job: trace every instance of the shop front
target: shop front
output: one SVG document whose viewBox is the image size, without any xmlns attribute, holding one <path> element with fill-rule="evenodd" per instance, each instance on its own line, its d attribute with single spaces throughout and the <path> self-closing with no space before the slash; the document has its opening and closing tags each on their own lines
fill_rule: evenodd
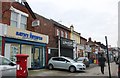
<svg viewBox="0 0 120 78">
<path fill-rule="evenodd" d="M 73 40 L 62 38 L 61 39 L 61 47 L 60 48 L 61 56 L 64 56 L 69 57 L 73 59 L 74 57 L 74 53 L 73 48 L 74 50 L 73 44 Z"/>
<path fill-rule="evenodd" d="M 48 43 L 48 36 L 46 35 L 40 34 L 33 32 L 25 30 L 23 30 L 16 28 L 11 27 L 7 27 L 6 33 L 5 33 L 3 38 L 4 42 L 4 56 L 10 59 L 15 62 L 16 60 L 16 59 L 15 55 L 18 54 L 27 54 L 29 55 L 27 64 L 28 66 L 28 68 L 33 69 L 35 69 L 44 68 L 46 64 L 46 46 Z"/>
<path fill-rule="evenodd" d="M 85 48 L 83 44 L 80 44 L 79 48 L 78 57 L 83 57 L 85 52 Z"/>
</svg>

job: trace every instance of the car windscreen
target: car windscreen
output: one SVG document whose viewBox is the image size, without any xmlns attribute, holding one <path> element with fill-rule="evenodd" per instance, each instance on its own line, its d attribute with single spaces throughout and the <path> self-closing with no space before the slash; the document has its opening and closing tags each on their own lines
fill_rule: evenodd
<svg viewBox="0 0 120 78">
<path fill-rule="evenodd" d="M 79 59 L 76 61 L 83 61 L 85 59 Z"/>
<path fill-rule="evenodd" d="M 72 59 L 68 57 L 66 57 L 68 61 L 69 60 L 71 62 L 77 62 Z"/>
</svg>

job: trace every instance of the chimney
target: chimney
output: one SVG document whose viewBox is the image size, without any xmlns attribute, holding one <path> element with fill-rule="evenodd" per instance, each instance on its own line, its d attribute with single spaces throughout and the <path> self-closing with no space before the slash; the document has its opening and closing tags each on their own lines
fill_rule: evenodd
<svg viewBox="0 0 120 78">
<path fill-rule="evenodd" d="M 70 27 L 71 31 L 74 31 L 74 26 L 72 24 Z"/>
<path fill-rule="evenodd" d="M 91 37 L 89 37 L 88 41 L 92 41 Z"/>
</svg>

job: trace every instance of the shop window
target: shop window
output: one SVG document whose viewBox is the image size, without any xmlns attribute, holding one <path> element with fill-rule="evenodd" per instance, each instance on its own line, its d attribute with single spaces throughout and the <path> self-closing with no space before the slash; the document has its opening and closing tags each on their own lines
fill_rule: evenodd
<svg viewBox="0 0 120 78">
<path fill-rule="evenodd" d="M 21 45 L 21 54 L 29 54 L 27 53 L 31 52 L 31 46 L 29 45 Z"/>
<path fill-rule="evenodd" d="M 12 12 L 11 10 L 11 18 L 10 25 L 14 27 L 20 28 L 26 30 L 26 25 L 27 27 L 26 23 L 27 25 L 27 20 L 28 14 L 25 13 L 16 9 L 12 7 L 11 6 L 12 10 L 11 8 Z"/>
<path fill-rule="evenodd" d="M 31 66 L 31 62 L 32 58 L 31 58 L 32 46 L 30 45 L 26 45 L 22 44 L 21 47 L 21 54 L 25 54 L 29 55 L 27 63 L 29 69 Z"/>
<path fill-rule="evenodd" d="M 11 55 L 10 59 L 15 62 L 16 60 L 16 56 L 15 58 L 16 54 L 20 54 L 20 45 L 18 44 L 11 44 L 11 47 L 10 52 L 11 50 L 10 55 Z"/>
<path fill-rule="evenodd" d="M 9 65 L 11 62 L 7 59 L 2 57 L 0 58 L 2 61 L 2 65 Z"/>
<path fill-rule="evenodd" d="M 14 46 L 11 46 L 12 51 L 11 52 L 11 59 L 12 61 L 16 61 L 16 59 L 15 55 L 18 54 L 18 47 Z"/>
<path fill-rule="evenodd" d="M 16 62 L 16 56 L 15 58 L 16 54 L 20 54 L 20 45 L 19 44 L 11 43 L 6 43 L 5 46 L 5 57 L 6 57 L 15 62 Z"/>
</svg>

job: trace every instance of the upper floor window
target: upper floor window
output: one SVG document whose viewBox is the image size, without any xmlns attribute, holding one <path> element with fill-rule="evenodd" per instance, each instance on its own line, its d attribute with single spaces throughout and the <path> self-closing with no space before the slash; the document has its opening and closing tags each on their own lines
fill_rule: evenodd
<svg viewBox="0 0 120 78">
<path fill-rule="evenodd" d="M 60 32 L 58 28 L 57 30 L 57 36 L 61 35 L 60 34 Z"/>
<path fill-rule="evenodd" d="M 18 23 L 18 13 L 14 12 L 11 12 L 11 26 L 16 27 L 17 27 Z"/>
<path fill-rule="evenodd" d="M 65 38 L 68 38 L 68 34 L 69 33 L 65 32 Z"/>
<path fill-rule="evenodd" d="M 26 27 L 27 17 L 23 15 L 21 15 L 21 20 L 20 25 L 22 29 L 26 29 Z"/>
<path fill-rule="evenodd" d="M 65 32 L 61 31 L 61 37 L 64 37 L 64 33 Z"/>
<path fill-rule="evenodd" d="M 11 11 L 12 9 L 11 14 L 11 18 L 10 25 L 14 27 L 20 28 L 25 30 L 26 28 L 27 20 L 28 14 L 27 14 L 16 9 L 12 7 Z"/>
</svg>

